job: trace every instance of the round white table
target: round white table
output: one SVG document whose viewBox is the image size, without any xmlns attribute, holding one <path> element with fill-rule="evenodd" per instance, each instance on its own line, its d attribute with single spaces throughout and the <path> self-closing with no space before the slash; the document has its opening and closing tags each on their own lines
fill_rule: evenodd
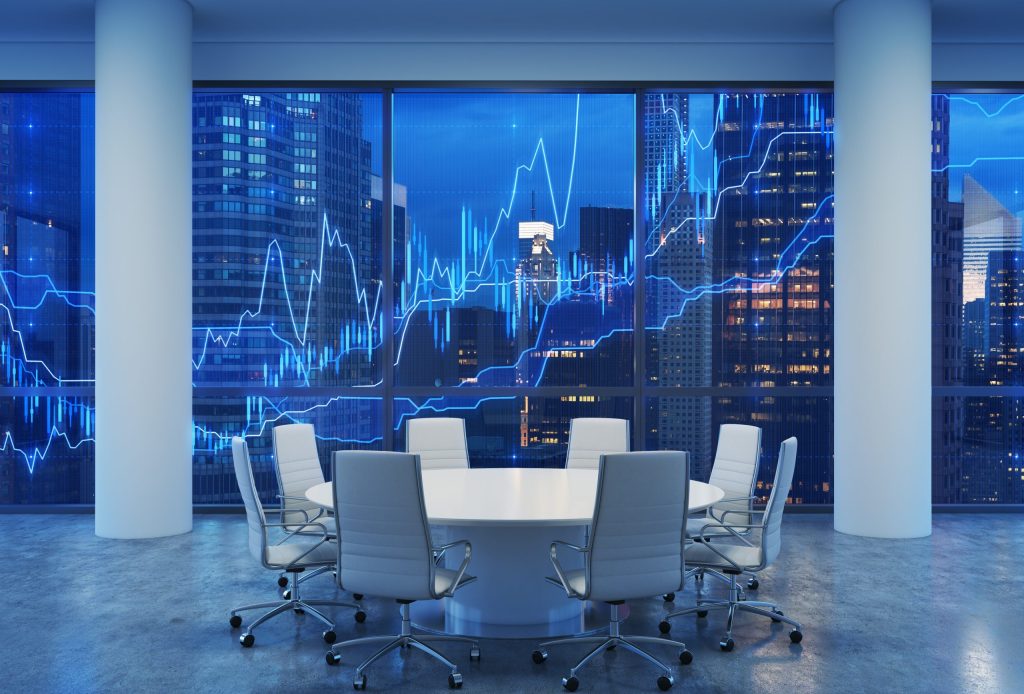
<svg viewBox="0 0 1024 694">
<path fill-rule="evenodd" d="M 489 637 L 535 637 L 577 633 L 587 630 L 588 612 L 582 601 L 567 598 L 563 590 L 544 579 L 554 573 L 549 558 L 550 543 L 556 539 L 583 546 L 587 527 L 592 519 L 597 487 L 597 469 L 512 468 L 459 468 L 422 471 L 425 507 L 435 544 L 466 538 L 472 545 L 472 557 L 468 572 L 479 579 L 458 591 L 453 598 L 433 605 L 425 601 L 413 604 L 413 619 L 419 626 L 434 630 Z M 725 497 L 722 488 L 691 480 L 689 494 L 690 513 L 706 509 Z M 305 496 L 324 508 L 333 508 L 333 492 L 330 482 L 310 487 Z M 562 552 L 563 566 L 574 568 L 572 552 Z"/>
</svg>

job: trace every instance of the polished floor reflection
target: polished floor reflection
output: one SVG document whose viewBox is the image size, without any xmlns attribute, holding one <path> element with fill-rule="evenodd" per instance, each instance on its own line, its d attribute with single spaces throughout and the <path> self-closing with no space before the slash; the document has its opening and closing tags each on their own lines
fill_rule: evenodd
<svg viewBox="0 0 1024 694">
<path fill-rule="evenodd" d="M 1020 652 L 1024 629 L 1017 604 L 1024 590 L 1019 564 L 1024 554 L 1024 515 L 936 515 L 933 537 L 909 541 L 875 541 L 835 534 L 828 515 L 789 515 L 784 521 L 783 555 L 762 577 L 759 598 L 776 602 L 804 624 L 804 642 L 792 646 L 783 626 L 743 614 L 736 619 L 734 653 L 719 652 L 724 616 L 674 620 L 672 636 L 686 642 L 695 659 L 690 666 L 676 666 L 676 691 L 1024 692 Z M 2 574 L 7 596 L 0 634 L 5 653 L 0 662 L 0 681 L 5 691 L 287 691 L 298 692 L 349 687 L 357 653 L 337 668 L 326 665 L 320 627 L 307 617 L 282 616 L 258 628 L 255 648 L 242 649 L 227 620 L 231 606 L 273 599 L 275 575 L 258 567 L 248 554 L 243 516 L 197 515 L 193 534 L 157 540 L 115 542 L 94 537 L 91 515 L 0 516 L 0 551 L 5 558 Z M 541 666 L 531 662 L 532 640 L 483 640 L 481 662 L 473 662 L 457 645 L 443 650 L 460 664 L 465 690 L 515 692 L 563 691 L 558 682 L 584 649 L 562 648 Z M 395 652 L 369 671 L 370 691 L 447 691 L 447 671 L 429 659 Z M 579 691 L 655 690 L 656 671 L 637 659 L 611 651 L 587 668 Z M 398 633 L 398 606 L 369 598 L 367 623 L 357 625 L 347 611 L 337 614 L 339 640 L 365 634 Z M 633 602 L 624 630 L 655 635 L 664 603 L 653 600 Z M 303 586 L 306 597 L 336 595 L 329 577 L 318 577 Z M 692 585 L 675 600 L 678 607 L 693 599 Z M 722 591 L 709 580 L 710 593 Z"/>
</svg>

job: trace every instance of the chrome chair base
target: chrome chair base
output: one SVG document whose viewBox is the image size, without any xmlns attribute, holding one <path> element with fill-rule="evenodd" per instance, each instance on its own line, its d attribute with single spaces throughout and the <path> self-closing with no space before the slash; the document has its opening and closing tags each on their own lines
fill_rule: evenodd
<svg viewBox="0 0 1024 694">
<path fill-rule="evenodd" d="M 374 662 L 395 649 L 413 647 L 425 653 L 446 666 L 450 672 L 448 680 L 450 688 L 461 688 L 463 680 L 462 676 L 458 671 L 458 666 L 436 650 L 430 647 L 426 642 L 441 641 L 470 643 L 470 659 L 476 661 L 480 659 L 479 643 L 473 638 L 449 635 L 440 635 L 428 634 L 414 635 L 412 631 L 409 603 L 403 602 L 400 606 L 402 621 L 401 633 L 396 636 L 387 635 L 366 637 L 348 640 L 334 644 L 326 655 L 326 662 L 332 666 L 341 663 L 341 657 L 337 651 L 344 648 L 361 645 L 384 644 L 380 649 L 356 667 L 353 685 L 356 689 L 366 689 L 366 676 L 364 672 Z"/>
<path fill-rule="evenodd" d="M 770 618 L 774 622 L 783 622 L 795 627 L 790 633 L 791 642 L 795 644 L 802 640 L 802 628 L 799 622 L 784 615 L 777 604 L 763 601 L 749 601 L 744 599 L 742 589 L 736 581 L 736 575 L 723 573 L 708 569 L 704 571 L 729 581 L 729 598 L 724 600 L 704 600 L 700 591 L 695 606 L 667 614 L 659 626 L 661 633 L 668 633 L 670 629 L 669 619 L 689 614 L 695 614 L 699 617 L 706 617 L 710 610 L 727 610 L 726 633 L 719 644 L 722 651 L 732 651 L 735 645 L 732 636 L 734 618 L 738 611 L 751 613 Z"/>
<path fill-rule="evenodd" d="M 334 622 L 316 607 L 343 607 L 357 610 L 355 616 L 357 622 L 365 622 L 366 614 L 361 604 L 327 600 L 305 600 L 300 597 L 299 587 L 303 579 L 300 571 L 287 571 L 292 585 L 285 593 L 286 597 L 279 601 L 253 604 L 234 608 L 231 612 L 230 622 L 232 629 L 241 626 L 242 621 L 239 613 L 251 610 L 272 608 L 247 625 L 239 640 L 243 647 L 250 647 L 256 642 L 252 632 L 256 627 L 274 617 L 291 610 L 298 614 L 308 613 L 327 627 L 322 636 L 327 643 L 333 643 L 336 638 Z M 313 574 L 322 573 L 319 568 Z M 320 567 L 328 570 L 331 567 Z"/>
<path fill-rule="evenodd" d="M 607 636 L 581 637 L 571 637 L 547 641 L 539 644 L 538 649 L 533 652 L 532 657 L 534 662 L 539 664 L 548 659 L 547 647 L 572 644 L 598 644 L 570 669 L 568 676 L 562 679 L 562 684 L 568 691 L 575 691 L 579 684 L 577 673 L 598 655 L 608 650 L 621 646 L 626 650 L 648 661 L 663 672 L 657 683 L 660 690 L 664 691 L 670 688 L 674 682 L 674 675 L 671 668 L 637 645 L 639 643 L 676 646 L 682 649 L 678 657 L 681 664 L 690 664 L 694 656 L 686 648 L 685 643 L 665 638 L 633 635 L 624 636 L 620 633 L 619 604 L 612 604 Z"/>
</svg>

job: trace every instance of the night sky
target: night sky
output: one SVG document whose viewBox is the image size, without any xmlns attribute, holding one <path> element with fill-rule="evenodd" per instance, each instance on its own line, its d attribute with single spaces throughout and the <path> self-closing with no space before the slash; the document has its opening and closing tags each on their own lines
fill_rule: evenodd
<svg viewBox="0 0 1024 694">
<path fill-rule="evenodd" d="M 419 234 L 426 234 L 435 256 L 448 261 L 457 255 L 462 206 L 471 210 L 474 222 L 493 230 L 501 209 L 512 203 L 510 226 L 499 231 L 498 257 L 510 258 L 515 254 L 516 222 L 530 219 L 531 192 L 536 191 L 537 220 L 556 223 L 554 251 L 563 258 L 578 247 L 578 209 L 588 205 L 633 208 L 634 187 L 634 97 L 630 94 L 587 94 L 443 93 L 415 92 L 394 95 L 394 180 L 408 188 L 409 212 Z M 520 172 L 517 193 L 512 202 L 517 167 L 529 165 L 542 139 L 552 182 L 549 186 L 542 156 L 537 156 L 533 170 Z M 574 170 L 573 155 L 577 97 L 579 101 L 579 125 Z"/>
<path fill-rule="evenodd" d="M 1018 216 L 1024 215 L 1024 94 L 957 94 L 950 96 L 950 198 L 955 201 L 961 200 L 963 176 L 968 173 L 999 200 L 1008 210 Z M 993 160 L 979 161 L 968 167 L 976 158 L 994 158 Z"/>
</svg>

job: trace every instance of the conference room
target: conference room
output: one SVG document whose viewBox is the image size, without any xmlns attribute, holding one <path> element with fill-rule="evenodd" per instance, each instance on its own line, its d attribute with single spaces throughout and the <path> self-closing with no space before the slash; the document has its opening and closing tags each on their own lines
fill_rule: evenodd
<svg viewBox="0 0 1024 694">
<path fill-rule="evenodd" d="M 614 3 L 329 3 L 312 0 L 41 0 L 0 5 L 0 531 L 8 598 L 0 632 L 5 692 L 320 691 L 482 691 L 1024 692 L 1021 621 L 1014 610 L 1024 538 L 1024 234 L 1024 7 L 1004 0 L 828 0 Z"/>
</svg>

